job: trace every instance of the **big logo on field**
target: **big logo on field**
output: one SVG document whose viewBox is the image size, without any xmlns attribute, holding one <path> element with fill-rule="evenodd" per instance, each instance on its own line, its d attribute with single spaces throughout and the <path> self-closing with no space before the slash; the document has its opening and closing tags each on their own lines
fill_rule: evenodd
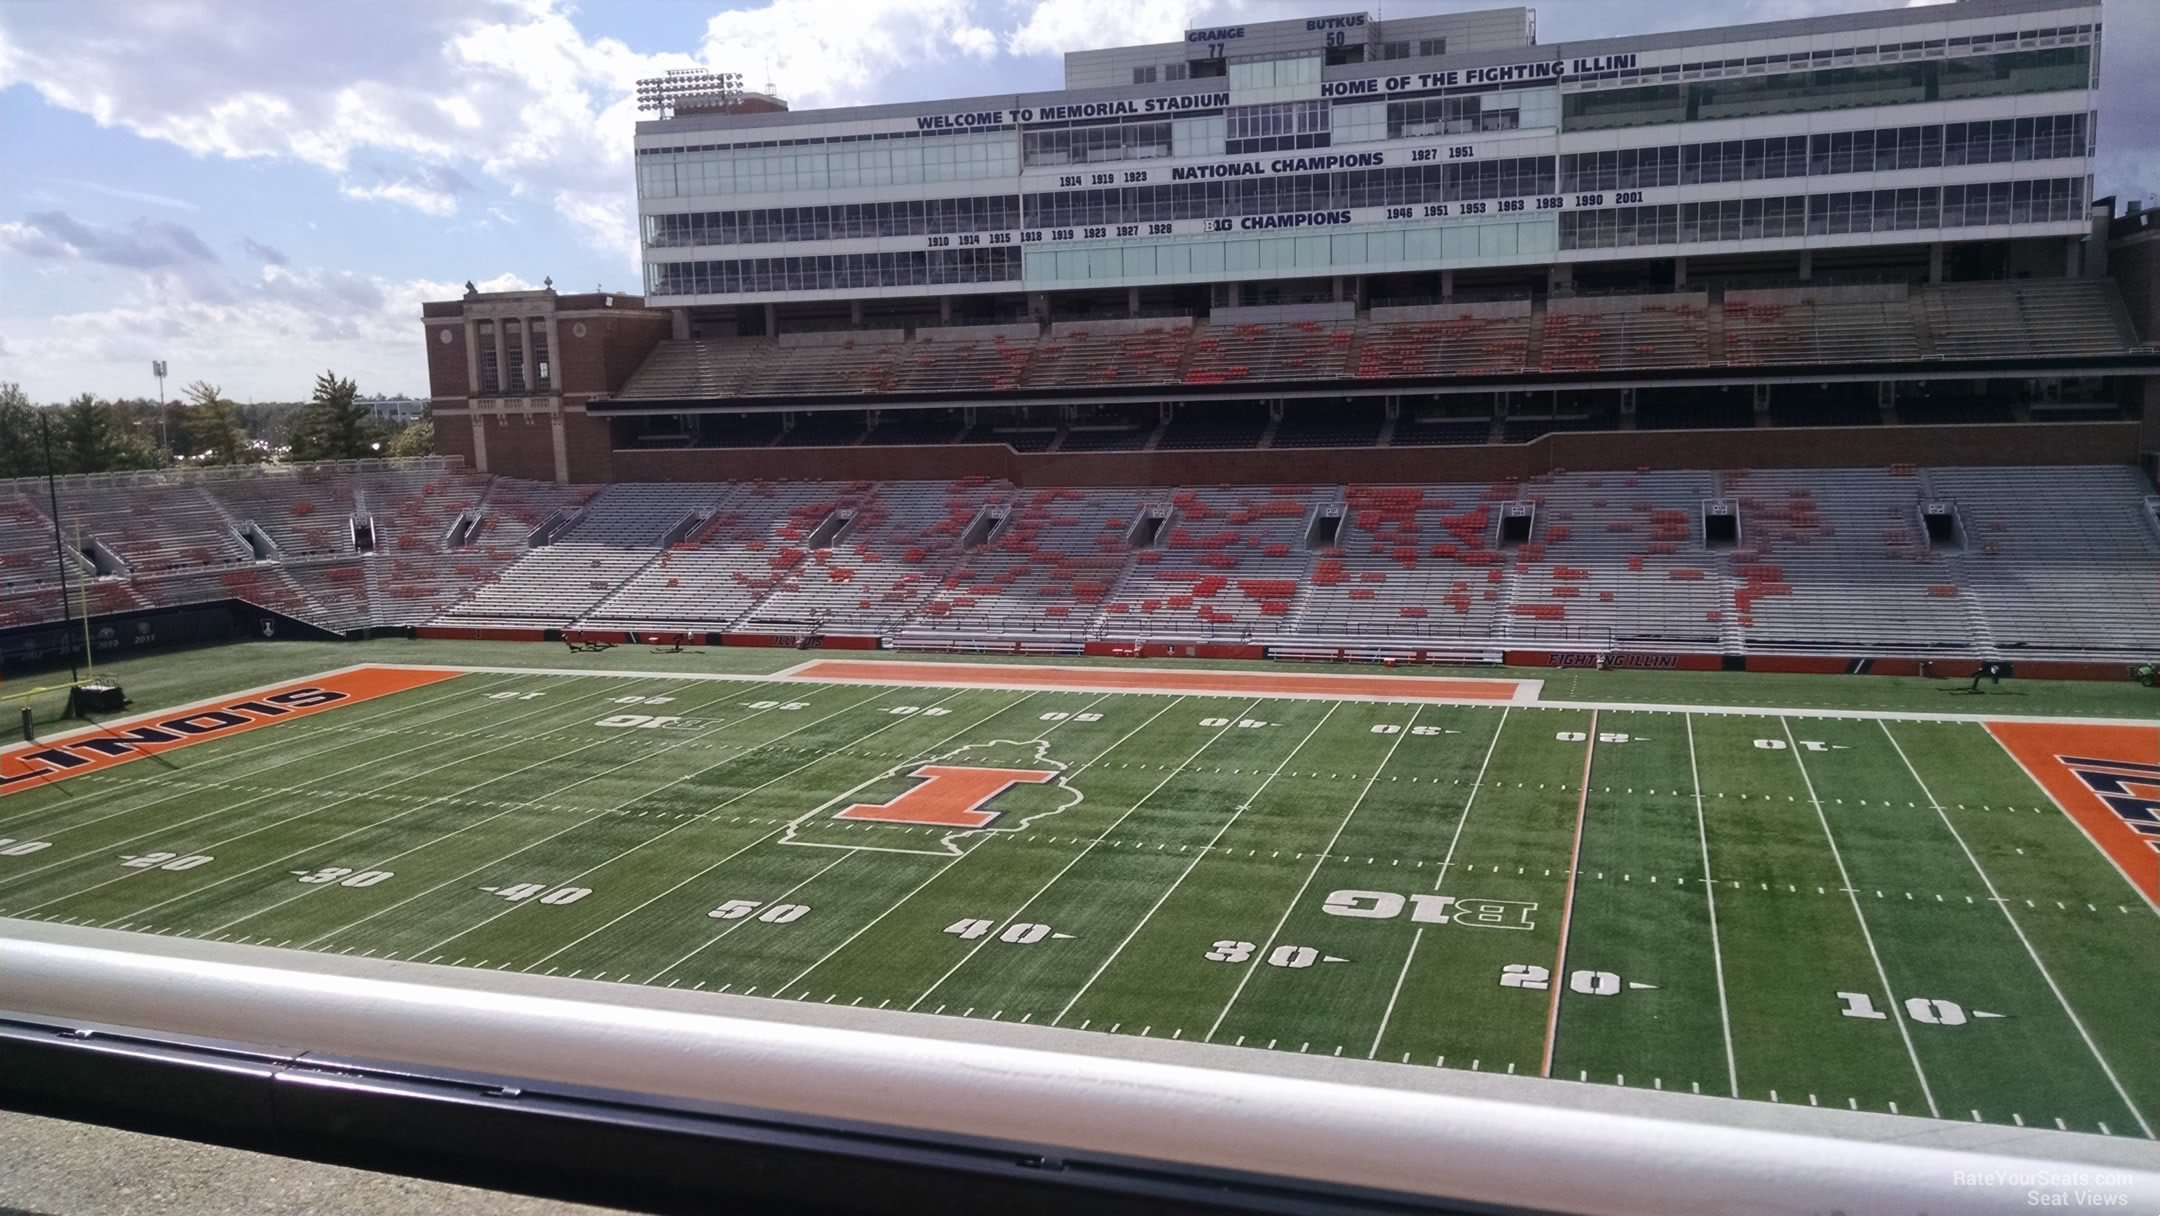
<svg viewBox="0 0 2160 1216">
<path fill-rule="evenodd" d="M 835 819 L 967 828 L 983 828 L 1000 817 L 999 811 L 984 809 L 986 804 L 1017 784 L 1042 784 L 1057 778 L 1055 770 L 981 768 L 951 765 L 924 765 L 912 773 L 924 782 L 883 803 L 856 803 L 836 813 Z"/>
<path fill-rule="evenodd" d="M 997 834 L 1021 832 L 1040 820 L 1080 805 L 1082 793 L 1066 783 L 1066 765 L 1050 756 L 1047 739 L 999 740 L 962 746 L 948 753 L 899 765 L 836 796 L 790 823 L 781 840 L 788 844 L 954 856 Z"/>
<path fill-rule="evenodd" d="M 335 673 L 243 697 L 231 697 L 69 732 L 46 741 L 0 750 L 0 796 L 105 769 L 140 758 L 455 677 L 458 671 L 370 666 Z"/>
<path fill-rule="evenodd" d="M 2143 895 L 2149 901 L 2160 907 L 2160 728 L 2012 722 L 1989 723 L 1989 729 Z"/>
</svg>

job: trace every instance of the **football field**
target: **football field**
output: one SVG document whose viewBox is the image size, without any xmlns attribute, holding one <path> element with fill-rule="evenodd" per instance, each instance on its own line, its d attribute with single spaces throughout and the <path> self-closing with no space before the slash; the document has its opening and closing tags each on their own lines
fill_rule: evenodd
<svg viewBox="0 0 2160 1216">
<path fill-rule="evenodd" d="M 1558 704 L 1518 681 L 823 661 L 769 677 L 364 665 L 52 738 L 0 754 L 0 916 L 339 954 L 850 1006 L 1802 1105 L 2149 1138 L 2160 1120 L 2160 852 L 2154 851 L 2160 727 L 1948 715 Z"/>
</svg>

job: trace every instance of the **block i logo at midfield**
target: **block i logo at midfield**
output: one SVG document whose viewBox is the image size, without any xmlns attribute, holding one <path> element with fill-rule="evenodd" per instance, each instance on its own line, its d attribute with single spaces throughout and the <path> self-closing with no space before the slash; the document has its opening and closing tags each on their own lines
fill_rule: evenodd
<svg viewBox="0 0 2160 1216">
<path fill-rule="evenodd" d="M 788 824 L 780 843 L 956 856 L 988 833 L 1021 831 L 1044 818 L 1070 809 L 1084 800 L 1080 790 L 1065 784 L 1065 764 L 1048 757 L 1046 740 L 999 741 L 959 748 L 955 753 L 899 766 L 859 785 Z M 897 778 L 908 784 L 882 799 L 877 795 L 889 789 Z"/>
</svg>

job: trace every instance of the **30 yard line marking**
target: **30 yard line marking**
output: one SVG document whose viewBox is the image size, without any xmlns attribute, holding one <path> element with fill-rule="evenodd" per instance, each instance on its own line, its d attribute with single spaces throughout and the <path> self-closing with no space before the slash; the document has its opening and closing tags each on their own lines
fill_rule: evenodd
<svg viewBox="0 0 2160 1216">
<path fill-rule="evenodd" d="M 1595 746 L 1598 738 L 1598 710 L 1592 710 L 1586 732 L 1586 748 L 1583 764 L 1577 814 L 1572 841 L 1567 882 L 1555 960 L 1550 977 L 1551 997 L 1549 1001 L 1539 1076 L 1549 1077 L 1556 1044 L 1556 1034 L 1561 996 L 1565 986 L 1565 964 L 1589 794 Z"/>
<path fill-rule="evenodd" d="M 949 859 L 916 886 L 884 909 L 796 975 L 774 990 L 774 995 L 778 996 L 799 983 L 929 886 L 974 851 Z M 1161 709 L 1089 760 L 1074 768 L 1067 779 L 1097 763 L 1153 724 L 1156 719 L 1186 700 L 1182 695 L 1165 703 Z"/>
<path fill-rule="evenodd" d="M 2128 1094 L 2011 910 L 2007 901 L 2001 898 L 1991 878 L 1971 850 L 1944 808 L 1935 797 L 1886 722 L 1877 721 L 1922 793 L 1936 812 L 1983 883 L 1992 902 L 1996 904 L 2107 1079 L 2148 1138 L 2155 1138 L 2154 1129 Z"/>
<path fill-rule="evenodd" d="M 1712 880 L 1701 784 L 1691 714 L 1683 714 L 1688 747 L 1699 841 L 1703 866 L 1703 879 L 1718 995 L 1723 1046 L 1728 1068 L 1731 1097 L 1740 1097 L 1734 1051 L 1715 900 L 1715 884 Z"/>
<path fill-rule="evenodd" d="M 1273 950 L 1284 927 L 1343 833 L 1403 741 L 1411 735 L 1421 706 L 1413 711 L 1409 724 L 1395 735 L 1381 761 L 1377 764 L 1317 858 L 1298 890 L 1288 902 L 1262 949 L 1254 954 L 1251 963 L 1242 969 L 1238 983 L 1204 1037 L 1204 1041 L 1212 1041 L 1262 962 Z"/>
<path fill-rule="evenodd" d="M 1453 858 L 1478 794 L 1483 787 L 1484 778 L 1507 721 L 1509 709 L 1503 706 L 1500 719 L 1464 803 L 1462 813 L 1456 824 L 1433 887 L 1433 892 L 1437 894 L 1452 871 Z M 1425 926 L 1420 923 L 1414 933 L 1368 1054 L 1369 1059 L 1374 1058 L 1391 1019 L 1401 991 L 1420 945 Z"/>
<path fill-rule="evenodd" d="M 1814 808 L 1840 875 L 1841 885 L 1847 894 L 1866 945 L 1889 1005 L 1896 1009 L 1899 1004 L 1874 941 L 1854 887 L 1807 769 L 1804 757 L 1787 719 L 1781 716 L 1779 721 L 1810 801 Z M 1940 1118 L 1940 1110 L 1926 1077 L 1904 1018 L 1893 1015 L 1890 1020 L 1896 1025 L 1932 1116 Z"/>
<path fill-rule="evenodd" d="M 1050 1025 L 1058 1025 L 1139 934 L 1204 857 L 1208 855 L 1208 849 L 1201 849 L 1161 894 L 1138 921 L 1051 1020 Z M 1295 747 L 1289 750 L 1278 764 L 1218 830 L 1209 842 L 1209 849 L 1279 775 L 1343 703 L 1337 700 L 1321 717 Z"/>
</svg>

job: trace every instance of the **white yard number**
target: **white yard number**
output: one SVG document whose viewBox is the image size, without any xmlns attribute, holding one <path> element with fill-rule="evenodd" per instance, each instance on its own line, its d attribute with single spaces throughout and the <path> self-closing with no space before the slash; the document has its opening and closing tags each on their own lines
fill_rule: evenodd
<svg viewBox="0 0 2160 1216">
<path fill-rule="evenodd" d="M 304 884 L 317 885 L 335 884 L 346 888 L 365 888 L 374 886 L 394 876 L 394 872 L 382 870 L 355 872 L 351 868 L 327 867 L 313 873 L 299 876 L 298 881 Z"/>
<path fill-rule="evenodd" d="M 683 720 L 677 716 L 654 716 L 638 714 L 617 714 L 598 720 L 594 725 L 610 728 L 638 728 L 663 729 L 674 726 Z"/>
<path fill-rule="evenodd" d="M 806 703 L 798 702 L 783 702 L 771 700 L 763 700 L 745 703 L 746 708 L 762 711 L 772 710 L 787 711 L 798 711 L 806 707 Z"/>
<path fill-rule="evenodd" d="M 671 696 L 645 696 L 632 695 L 613 698 L 613 703 L 625 705 L 663 705 L 670 704 L 675 699 Z"/>
<path fill-rule="evenodd" d="M 810 911 L 809 906 L 789 903 L 774 903 L 756 916 L 760 922 L 775 924 L 789 924 L 800 919 Z M 760 901 L 736 899 L 723 902 L 706 914 L 710 919 L 739 920 L 749 916 L 760 908 Z"/>
<path fill-rule="evenodd" d="M 137 856 L 123 858 L 121 863 L 125 868 L 156 869 L 168 871 L 183 871 L 195 868 L 215 859 L 209 855 L 191 855 L 183 856 L 170 852 L 155 852 Z"/>
<path fill-rule="evenodd" d="M 1914 997 L 1904 1001 L 1905 1012 L 1912 1021 L 1928 1025 L 1958 1026 L 1968 1023 L 1967 1011 L 1957 1002 L 1936 998 Z M 1876 1008 L 1870 994 L 1859 992 L 1837 992 L 1838 996 L 1845 1006 L 1841 1011 L 1842 1016 L 1872 1020 L 1884 1020 L 1889 1016 Z M 1998 1016 L 1984 1013 L 1980 1016 Z"/>
<path fill-rule="evenodd" d="M 1071 713 L 1054 711 L 1041 714 L 1039 720 L 1052 722 L 1069 720 L 1079 722 L 1093 722 L 1102 720 L 1102 713 L 1085 712 Z"/>
<path fill-rule="evenodd" d="M 496 889 L 482 888 L 489 891 L 497 897 L 512 902 L 521 902 L 537 895 L 539 904 L 564 905 L 576 902 L 592 893 L 590 888 L 568 886 L 549 889 L 542 883 L 520 883 Z"/>
<path fill-rule="evenodd" d="M 22 856 L 34 853 L 50 847 L 50 841 L 18 840 L 11 838 L 0 837 L 0 856 Z"/>
<path fill-rule="evenodd" d="M 1549 989 L 1550 971 L 1545 967 L 1526 964 L 1508 964 L 1503 966 L 1499 979 L 1500 986 L 1540 990 Z"/>
<path fill-rule="evenodd" d="M 1229 962 L 1243 962 L 1250 958 L 1256 947 L 1253 942 L 1224 939 L 1216 941 L 1204 957 L 1210 961 Z"/>
<path fill-rule="evenodd" d="M 1609 996 L 1617 994 L 1621 989 L 1620 977 L 1609 972 L 1586 970 L 1576 970 L 1569 975 L 1569 987 L 1571 991 L 1584 995 Z"/>
<path fill-rule="evenodd" d="M 485 695 L 488 699 L 500 701 L 528 701 L 541 698 L 546 694 L 542 692 L 530 692 L 505 691 Z"/>
<path fill-rule="evenodd" d="M 1757 739 L 1752 742 L 1756 748 L 1764 750 L 1788 750 L 1788 745 L 1784 739 Z M 1797 740 L 1801 749 L 1811 752 L 1824 752 L 1831 749 L 1825 742 L 1812 740 Z"/>
<path fill-rule="evenodd" d="M 1282 945 L 1271 951 L 1266 960 L 1269 965 L 1282 968 L 1301 969 L 1312 966 L 1320 958 L 1317 950 L 1308 946 Z"/>
<path fill-rule="evenodd" d="M 890 714 L 904 716 L 914 715 L 929 716 L 942 716 L 951 713 L 950 708 L 940 707 L 923 707 L 902 705 L 891 707 L 885 711 Z"/>
<path fill-rule="evenodd" d="M 1631 736 L 1626 732 L 1600 732 L 1597 738 L 1598 742 L 1608 744 L 1624 744 L 1630 742 Z M 1556 740 L 1564 742 L 1586 742 L 1589 736 L 1583 731 L 1561 731 L 1556 733 Z"/>
<path fill-rule="evenodd" d="M 1053 928 L 1047 924 L 1028 922 L 1015 922 L 997 934 L 997 940 L 1010 944 L 1030 945 L 1053 936 Z M 956 922 L 944 929 L 943 933 L 957 936 L 964 940 L 974 940 L 986 936 L 994 926 L 994 922 L 984 918 L 967 918 Z"/>
</svg>

